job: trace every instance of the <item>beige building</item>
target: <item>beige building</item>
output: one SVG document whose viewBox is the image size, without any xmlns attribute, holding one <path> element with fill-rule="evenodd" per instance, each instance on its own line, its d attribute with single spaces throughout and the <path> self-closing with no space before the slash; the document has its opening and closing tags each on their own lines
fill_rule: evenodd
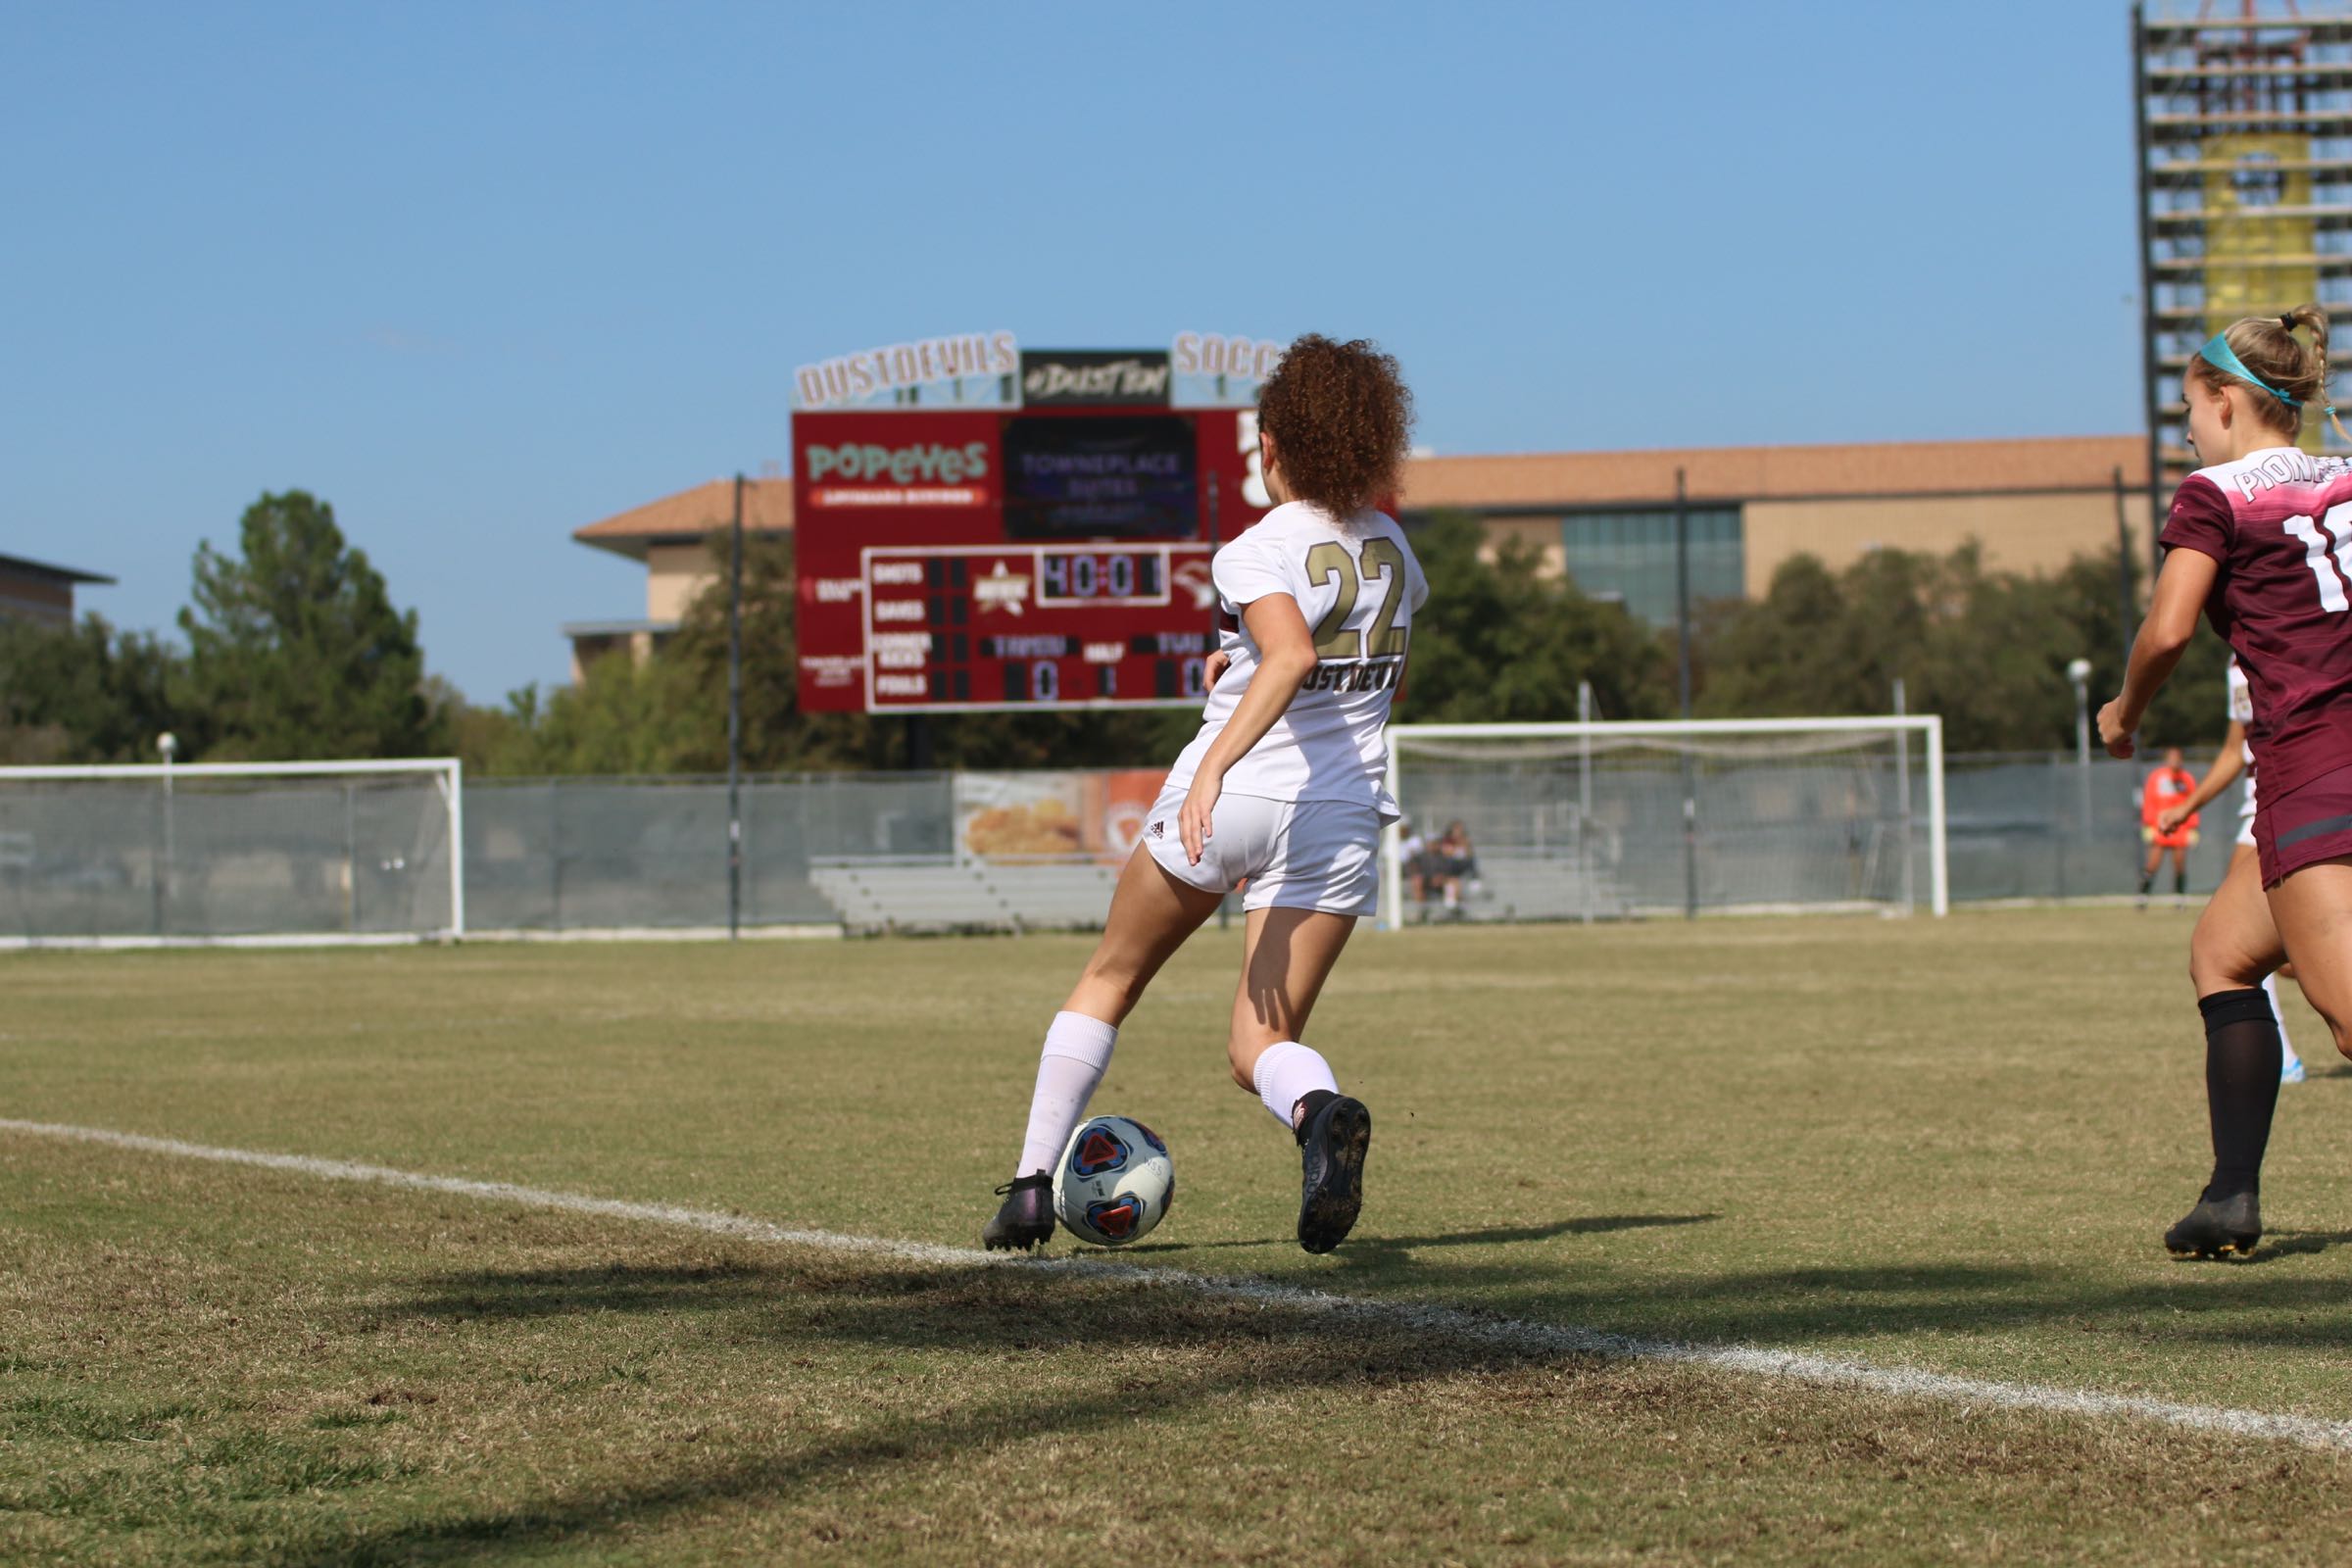
<svg viewBox="0 0 2352 1568">
<path fill-rule="evenodd" d="M 2150 550 L 2146 438 L 2121 435 L 2013 440 L 1414 458 L 1408 466 L 1401 507 L 1408 526 L 1438 511 L 1461 510 L 1483 517 L 1491 541 L 1524 540 L 1551 571 L 1573 573 L 1582 588 L 1661 625 L 1674 616 L 1676 483 L 1683 477 L 1694 599 L 1759 596 L 1783 561 L 1809 552 L 1836 569 L 1881 547 L 1942 553 L 1973 537 L 1993 568 L 2046 573 L 2078 555 L 2113 548 L 2121 525 L 2141 558 Z M 646 612 L 642 619 L 568 625 L 575 669 L 623 645 L 642 654 L 675 629 L 689 602 L 713 574 L 708 537 L 730 523 L 734 481 L 716 480 L 581 527 L 574 539 L 646 564 Z M 746 481 L 746 527 L 777 533 L 793 526 L 789 478 Z"/>
</svg>

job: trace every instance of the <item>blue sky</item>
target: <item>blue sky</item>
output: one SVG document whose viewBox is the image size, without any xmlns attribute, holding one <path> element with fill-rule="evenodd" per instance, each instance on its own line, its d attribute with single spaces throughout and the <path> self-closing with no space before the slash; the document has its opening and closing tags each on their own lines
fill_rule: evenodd
<svg viewBox="0 0 2352 1568">
<path fill-rule="evenodd" d="M 82 601 L 122 625 L 165 628 L 184 601 L 198 540 L 230 545 L 241 509 L 265 489 L 314 490 L 419 615 L 429 662 L 478 702 L 565 674 L 561 621 L 642 613 L 643 568 L 569 541 L 573 527 L 704 480 L 786 458 L 792 368 L 883 341 L 1006 326 L 1031 346 L 1163 346 L 1177 329 L 1376 336 L 1399 355 L 1417 390 L 1422 443 L 1449 452 L 2103 433 L 2139 428 L 2128 8 L 2123 3 L 1359 5 L 10 5 L 0 26 L 0 550 L 120 576 Z"/>
</svg>

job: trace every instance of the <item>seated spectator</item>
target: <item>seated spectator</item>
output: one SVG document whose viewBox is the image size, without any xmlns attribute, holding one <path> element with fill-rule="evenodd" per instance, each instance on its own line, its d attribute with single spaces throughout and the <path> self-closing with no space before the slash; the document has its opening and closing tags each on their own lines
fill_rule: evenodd
<svg viewBox="0 0 2352 1568">
<path fill-rule="evenodd" d="M 1460 900 L 1465 882 L 1475 891 L 1477 868 L 1474 851 L 1465 824 L 1458 819 L 1449 823 L 1439 841 L 1425 854 L 1426 877 L 1441 887 L 1444 906 L 1452 918 L 1461 918 Z"/>
<path fill-rule="evenodd" d="M 1400 837 L 1399 861 L 1406 889 L 1410 898 L 1416 903 L 1425 902 L 1428 894 L 1427 860 L 1427 843 L 1407 819 L 1400 819 L 1398 825 Z"/>
</svg>

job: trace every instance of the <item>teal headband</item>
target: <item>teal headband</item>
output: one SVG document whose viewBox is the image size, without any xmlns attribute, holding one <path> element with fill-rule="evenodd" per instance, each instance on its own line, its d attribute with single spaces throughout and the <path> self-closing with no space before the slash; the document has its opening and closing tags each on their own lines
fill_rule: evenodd
<svg viewBox="0 0 2352 1568">
<path fill-rule="evenodd" d="M 2218 368 L 2270 394 L 2287 406 L 2300 412 L 2301 401 L 2271 385 L 2249 370 L 2230 347 L 2225 333 L 2216 335 L 2201 347 L 2197 355 Z"/>
</svg>

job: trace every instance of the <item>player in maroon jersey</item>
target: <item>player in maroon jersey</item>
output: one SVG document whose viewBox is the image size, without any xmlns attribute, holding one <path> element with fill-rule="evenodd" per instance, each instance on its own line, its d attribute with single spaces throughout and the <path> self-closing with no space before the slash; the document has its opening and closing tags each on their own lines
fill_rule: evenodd
<svg viewBox="0 0 2352 1568">
<path fill-rule="evenodd" d="M 2260 1236 L 2259 1171 L 2277 1097 L 2281 1044 L 2260 983 L 2292 954 L 2306 996 L 2328 1024 L 2340 1052 L 2352 1056 L 2352 460 L 2308 455 L 2296 447 L 2306 407 L 2326 404 L 2328 319 L 2316 304 L 2280 317 L 2244 318 L 2202 346 L 2182 379 L 2189 438 L 2203 466 L 2180 484 L 2159 540 L 2168 551 L 2119 696 L 2100 710 L 2100 734 L 2112 756 L 2130 758 L 2141 716 L 2193 635 L 2200 611 L 2234 651 L 2248 680 L 2254 716 L 2246 731 L 2263 780 L 2255 826 L 2257 858 L 2234 864 L 2199 921 L 2191 946 L 2191 974 L 2207 1035 L 2206 1077 L 2215 1165 L 2196 1206 L 2164 1237 L 2176 1256 L 2248 1254 Z"/>
</svg>

